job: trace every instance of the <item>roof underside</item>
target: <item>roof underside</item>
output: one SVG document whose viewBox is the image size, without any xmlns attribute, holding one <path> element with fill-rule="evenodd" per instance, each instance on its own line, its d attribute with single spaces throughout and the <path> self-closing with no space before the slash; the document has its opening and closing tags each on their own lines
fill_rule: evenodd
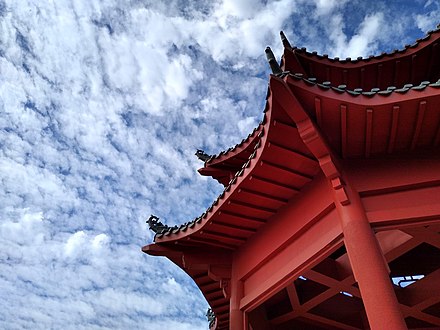
<svg viewBox="0 0 440 330">
<path fill-rule="evenodd" d="M 416 153 L 428 149 L 435 153 L 440 143 L 440 113 L 437 108 L 440 103 L 440 83 L 436 83 L 419 86 L 412 89 L 408 88 L 375 95 L 353 95 L 346 92 L 342 93 L 333 89 L 308 82 L 304 79 L 292 75 L 287 78 L 288 85 L 310 117 L 313 118 L 333 150 L 342 158 L 364 158 L 390 156 L 395 157 L 410 153 Z"/>
<path fill-rule="evenodd" d="M 360 57 L 356 59 L 348 58 L 344 60 L 337 58 L 331 59 L 326 55 L 319 55 L 315 52 L 311 53 L 302 48 L 285 48 L 283 63 L 283 70 L 303 74 L 308 78 L 313 77 L 319 82 L 331 82 L 332 86 L 344 85 L 349 89 L 362 88 L 365 92 L 374 88 L 385 89 L 390 86 L 402 87 L 406 84 L 418 85 L 423 81 L 436 82 L 440 77 L 440 29 L 429 32 L 426 36 L 412 45 L 408 45 L 402 50 L 396 50 L 391 53 L 384 53 L 364 59 Z"/>
<path fill-rule="evenodd" d="M 242 140 L 239 144 L 210 158 L 205 164 L 206 165 L 198 170 L 201 175 L 207 176 L 211 176 L 226 187 L 238 171 L 241 170 L 242 166 L 249 158 L 254 151 L 256 145 L 260 139 L 259 135 L 263 128 L 264 124 L 262 121 L 247 138 Z"/>
<path fill-rule="evenodd" d="M 440 77 L 440 27 L 410 45 L 406 45 L 404 49 L 365 58 L 359 57 L 355 59 L 348 58 L 344 60 L 337 58 L 330 58 L 326 55 L 319 55 L 315 52 L 309 52 L 304 48 L 291 47 L 283 33 L 282 37 L 285 49 L 281 65 L 285 72 L 290 72 L 293 78 L 301 77 L 309 85 L 316 85 L 323 89 L 332 89 L 337 92 L 358 95 L 372 96 L 376 94 L 387 96 L 394 92 L 403 93 L 411 89 L 420 91 L 430 84 L 439 85 Z M 203 175 L 211 176 L 226 186 L 247 159 L 252 152 L 257 140 L 257 136 L 264 124 L 260 123 L 258 127 L 237 145 L 210 158 L 198 172 Z"/>
<path fill-rule="evenodd" d="M 177 228 L 171 228 L 155 236 L 155 242 L 165 242 L 179 240 L 180 244 L 190 246 L 201 243 L 226 249 L 233 250 L 240 246 L 267 221 L 274 214 L 304 187 L 319 171 L 319 164 L 302 141 L 294 123 L 278 103 L 275 97 L 270 94 L 263 125 L 254 139 L 243 149 L 242 153 L 249 153 L 248 148 L 253 146 L 253 151 L 244 162 L 224 190 L 204 214 L 192 221 Z M 209 229 L 204 227 L 209 223 Z"/>
<path fill-rule="evenodd" d="M 368 60 L 349 61 L 341 62 L 299 51 L 285 49 L 284 66 L 287 71 L 292 62 L 291 56 L 303 69 L 300 74 L 284 73 L 276 79 L 282 80 L 320 130 L 334 152 L 342 158 L 398 157 L 423 150 L 439 154 L 440 136 L 440 80 L 440 48 L 438 41 L 440 34 L 437 30 L 415 46 L 404 51 Z M 185 249 L 210 249 L 226 255 L 240 247 L 285 205 L 301 192 L 320 170 L 318 163 L 300 137 L 296 125 L 282 106 L 270 83 L 264 118 L 258 127 L 238 145 L 209 159 L 199 173 L 212 176 L 225 186 L 224 190 L 203 215 L 178 227 L 166 228 L 156 234 L 155 243 L 143 248 L 145 252 L 156 255 L 165 255 L 187 272 L 200 288 L 217 317 L 217 329 L 227 329 L 229 325 L 229 302 L 218 283 L 206 269 L 186 269 L 183 258 L 162 251 Z M 416 81 L 416 86 L 404 85 Z M 353 90 L 361 85 L 364 90 Z"/>
</svg>

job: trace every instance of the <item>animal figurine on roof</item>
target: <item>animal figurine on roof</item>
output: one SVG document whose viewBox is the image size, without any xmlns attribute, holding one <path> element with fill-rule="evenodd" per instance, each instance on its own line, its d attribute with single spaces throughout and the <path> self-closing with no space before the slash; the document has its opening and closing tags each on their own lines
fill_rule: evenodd
<svg viewBox="0 0 440 330">
<path fill-rule="evenodd" d="M 212 156 L 207 154 L 202 150 L 201 149 L 197 149 L 196 153 L 195 154 L 198 158 L 199 159 L 205 162 L 211 158 Z"/>
<path fill-rule="evenodd" d="M 157 216 L 151 215 L 147 221 L 148 225 L 149 225 L 149 229 L 156 233 L 161 233 L 169 228 L 168 226 L 163 224 L 159 219 Z"/>
</svg>

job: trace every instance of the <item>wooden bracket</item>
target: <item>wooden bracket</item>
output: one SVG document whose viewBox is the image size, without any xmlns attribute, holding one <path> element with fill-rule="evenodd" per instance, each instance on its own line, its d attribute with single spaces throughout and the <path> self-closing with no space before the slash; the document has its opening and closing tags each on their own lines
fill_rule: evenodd
<svg viewBox="0 0 440 330">
<path fill-rule="evenodd" d="M 216 267 L 220 265 L 225 267 L 231 264 L 231 255 L 228 253 L 222 253 L 210 251 L 202 251 L 195 249 L 197 250 L 188 250 L 183 252 L 182 259 L 182 264 L 185 269 L 201 269 L 208 270 L 209 267 Z"/>
<path fill-rule="evenodd" d="M 230 287 L 231 269 L 230 265 L 210 265 L 208 269 L 208 276 L 212 279 L 219 282 L 219 285 L 222 290 L 223 296 L 228 299 L 230 298 L 230 292 L 231 294 Z"/>
<path fill-rule="evenodd" d="M 280 99 L 284 102 L 278 102 L 289 117 L 295 122 L 300 136 L 303 142 L 318 161 L 321 169 L 326 177 L 329 181 L 332 188 L 335 192 L 336 200 L 342 205 L 349 205 L 350 201 L 346 192 L 343 181 L 341 178 L 341 174 L 335 162 L 330 149 L 314 123 L 295 96 L 291 91 L 286 82 L 291 78 L 287 76 L 285 80 L 271 76 L 270 87 L 274 93 L 278 93 Z"/>
<path fill-rule="evenodd" d="M 209 265 L 208 270 L 208 276 L 215 281 L 219 281 L 220 282 L 221 280 L 228 279 L 228 281 L 231 277 L 231 269 L 230 265 Z"/>
<path fill-rule="evenodd" d="M 220 282 L 220 286 L 222 290 L 223 295 L 226 299 L 230 299 L 231 290 L 230 289 L 230 279 L 222 279 Z"/>
</svg>

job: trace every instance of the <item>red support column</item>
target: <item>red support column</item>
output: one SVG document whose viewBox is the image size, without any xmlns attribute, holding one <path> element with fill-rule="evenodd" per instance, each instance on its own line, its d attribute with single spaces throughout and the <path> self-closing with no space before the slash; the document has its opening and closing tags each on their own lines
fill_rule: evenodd
<svg viewBox="0 0 440 330">
<path fill-rule="evenodd" d="M 358 193 L 347 184 L 344 187 L 349 202 L 342 205 L 334 189 L 333 188 L 336 207 L 339 214 L 346 247 L 348 256 L 353 270 L 354 276 L 358 283 L 370 326 L 372 330 L 392 329 L 394 330 L 407 329 L 406 325 L 399 307 L 397 299 L 389 277 L 389 270 L 379 245 L 368 220 L 363 206 Z"/>
<path fill-rule="evenodd" d="M 245 321 L 244 312 L 240 310 L 240 302 L 243 296 L 243 282 L 236 277 L 234 273 L 234 266 L 233 268 L 231 282 L 230 314 L 230 330 L 243 330 L 247 329 L 247 325 L 245 325 Z"/>
</svg>

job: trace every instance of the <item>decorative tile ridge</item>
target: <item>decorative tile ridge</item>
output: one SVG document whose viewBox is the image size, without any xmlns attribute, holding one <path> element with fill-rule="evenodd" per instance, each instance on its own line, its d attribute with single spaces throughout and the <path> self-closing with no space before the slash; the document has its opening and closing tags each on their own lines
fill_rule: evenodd
<svg viewBox="0 0 440 330">
<path fill-rule="evenodd" d="M 160 222 L 158 217 L 152 215 L 148 221 L 151 230 L 152 230 L 156 233 L 154 239 L 155 243 L 159 239 L 161 239 L 180 232 L 184 232 L 189 229 L 193 229 L 197 224 L 201 224 L 203 220 L 207 218 L 209 213 L 211 213 L 213 210 L 231 189 L 236 183 L 239 177 L 243 176 L 246 169 L 250 166 L 251 162 L 257 155 L 257 151 L 261 146 L 261 138 L 265 135 L 263 126 L 259 132 L 258 131 L 257 138 L 258 140 L 255 145 L 253 151 L 246 162 L 242 165 L 241 169 L 236 172 L 234 176 L 213 203 L 207 209 L 203 214 L 196 218 L 179 226 L 170 227 Z M 265 122 L 266 114 L 263 120 L 264 124 Z"/>
<path fill-rule="evenodd" d="M 253 129 L 251 133 L 249 133 L 247 137 L 242 140 L 241 141 L 241 142 L 232 147 L 217 154 L 211 156 L 207 155 L 209 158 L 204 161 L 206 166 L 217 160 L 219 160 L 219 158 L 227 156 L 230 153 L 243 146 L 247 143 L 253 142 L 250 140 L 254 138 L 255 138 L 256 135 L 260 133 L 266 123 L 266 113 L 268 110 L 268 106 L 267 101 L 270 95 L 270 90 L 268 86 L 266 96 L 266 105 L 263 112 L 263 119 L 259 122 L 258 126 Z M 197 149 L 196 156 L 199 151 Z"/>
<path fill-rule="evenodd" d="M 196 155 L 197 157 L 205 162 L 204 166 L 210 165 L 213 161 L 217 160 L 223 156 L 225 156 L 246 144 L 251 142 L 250 140 L 254 138 L 263 128 L 266 122 L 266 113 L 268 110 L 268 106 L 267 101 L 265 108 L 263 112 L 263 119 L 259 122 L 258 126 L 254 128 L 252 132 L 238 144 L 232 147 L 217 154 L 213 155 L 209 155 L 205 154 L 203 150 L 197 150 Z M 270 90 L 268 86 L 266 97 L 266 102 L 270 95 Z M 204 153 L 203 158 L 199 157 L 200 153 Z"/>
<path fill-rule="evenodd" d="M 303 54 L 309 57 L 315 57 L 318 59 L 326 59 L 331 62 L 344 63 L 350 63 L 367 62 L 374 59 L 380 59 L 384 57 L 391 57 L 397 54 L 404 54 L 409 49 L 413 49 L 419 47 L 420 43 L 426 41 L 430 39 L 432 35 L 440 33 L 440 25 L 439 23 L 435 29 L 427 32 L 425 36 L 417 39 L 413 44 L 409 44 L 405 45 L 403 49 L 395 49 L 390 52 L 383 52 L 377 55 L 371 55 L 366 58 L 360 56 L 355 59 L 348 57 L 344 59 L 340 59 L 339 57 L 330 58 L 328 54 L 324 54 L 320 55 L 315 51 L 310 52 L 304 47 L 299 48 L 291 45 L 282 31 L 280 32 L 281 38 L 284 48 L 288 49 L 298 54 Z"/>
<path fill-rule="evenodd" d="M 377 94 L 383 96 L 387 96 L 393 93 L 403 94 L 410 90 L 421 91 L 428 87 L 440 88 L 440 79 L 433 83 L 427 81 L 423 81 L 418 85 L 409 84 L 405 84 L 402 88 L 398 88 L 394 86 L 390 86 L 383 90 L 377 88 L 373 88 L 370 90 L 364 90 L 361 88 L 357 88 L 350 90 L 346 89 L 346 85 L 340 85 L 336 86 L 332 85 L 330 81 L 325 81 L 321 83 L 317 82 L 317 78 L 306 78 L 303 74 L 299 73 L 292 73 L 288 72 L 288 76 L 294 79 L 303 81 L 306 85 L 311 86 L 317 86 L 323 90 L 332 90 L 338 93 L 346 93 L 350 95 L 355 96 L 363 95 L 368 97 L 372 97 Z"/>
<path fill-rule="evenodd" d="M 264 125 L 264 117 L 263 119 L 253 130 L 247 137 L 243 139 L 236 145 L 220 152 L 220 153 L 213 155 L 206 155 L 205 159 L 201 158 L 197 154 L 200 150 L 197 150 L 196 155 L 197 155 L 199 159 L 204 161 L 204 167 L 209 166 L 209 165 L 217 160 L 220 160 L 220 158 L 228 156 L 231 152 L 233 152 L 239 148 L 243 147 L 246 143 L 251 143 L 253 139 L 261 130 Z"/>
</svg>

